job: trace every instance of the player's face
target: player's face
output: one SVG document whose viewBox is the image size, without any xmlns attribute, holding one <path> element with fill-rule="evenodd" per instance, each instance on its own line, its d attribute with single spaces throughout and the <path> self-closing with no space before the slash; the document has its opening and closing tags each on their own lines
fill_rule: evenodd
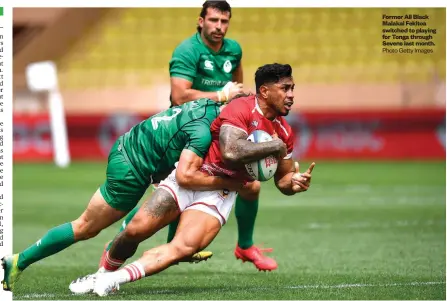
<svg viewBox="0 0 447 301">
<path fill-rule="evenodd" d="M 216 9 L 208 8 L 205 18 L 199 18 L 199 25 L 202 29 L 202 33 L 209 43 L 215 44 L 220 43 L 223 39 L 227 31 L 229 26 L 230 14 L 229 12 L 222 12 Z"/>
<path fill-rule="evenodd" d="M 291 109 L 293 105 L 294 101 L 294 96 L 293 92 L 295 85 L 292 78 L 283 78 L 277 83 L 270 85 L 269 88 L 268 98 L 267 100 L 271 108 L 273 108 L 278 116 L 287 116 Z"/>
</svg>

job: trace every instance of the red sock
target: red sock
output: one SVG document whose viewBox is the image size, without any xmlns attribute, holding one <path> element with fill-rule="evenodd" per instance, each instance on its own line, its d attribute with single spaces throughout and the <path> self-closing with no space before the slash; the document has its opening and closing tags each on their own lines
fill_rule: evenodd
<svg viewBox="0 0 447 301">
<path fill-rule="evenodd" d="M 124 262 L 125 261 L 110 258 L 109 253 L 109 251 L 108 250 L 105 256 L 104 264 L 103 266 L 105 270 L 110 271 L 115 271 L 119 269 Z"/>
</svg>

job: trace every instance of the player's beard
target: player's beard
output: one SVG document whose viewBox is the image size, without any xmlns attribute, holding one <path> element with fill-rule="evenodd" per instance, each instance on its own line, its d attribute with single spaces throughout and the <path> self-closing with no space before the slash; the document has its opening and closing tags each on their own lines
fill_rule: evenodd
<svg viewBox="0 0 447 301">
<path fill-rule="evenodd" d="M 290 111 L 289 111 L 285 109 L 284 108 L 284 112 L 281 111 L 279 115 L 282 116 L 287 116 L 288 115 Z"/>
<path fill-rule="evenodd" d="M 212 31 L 208 33 L 206 31 L 205 33 L 205 37 L 210 43 L 215 44 L 221 43 L 224 37 L 225 37 L 225 33 L 221 32 Z M 215 34 L 219 34 L 221 36 L 219 37 L 214 37 Z"/>
<path fill-rule="evenodd" d="M 285 101 L 280 103 L 276 102 L 273 102 L 271 106 L 270 106 L 275 112 L 277 116 L 286 116 L 288 115 L 290 111 L 285 108 Z"/>
<path fill-rule="evenodd" d="M 285 104 L 284 104 L 277 106 L 276 109 L 278 113 L 279 116 L 286 116 L 288 115 L 290 111 L 285 108 Z"/>
</svg>

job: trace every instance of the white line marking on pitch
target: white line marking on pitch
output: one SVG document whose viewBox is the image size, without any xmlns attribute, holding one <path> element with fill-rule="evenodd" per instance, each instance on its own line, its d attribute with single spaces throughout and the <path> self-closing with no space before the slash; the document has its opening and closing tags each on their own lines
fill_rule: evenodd
<svg viewBox="0 0 447 301">
<path fill-rule="evenodd" d="M 341 228 L 352 228 L 356 229 L 363 228 L 390 228 L 399 227 L 422 226 L 445 225 L 445 220 L 428 220 L 424 221 L 414 220 L 399 220 L 397 221 L 390 221 L 378 223 L 366 222 L 357 222 L 344 224 L 324 223 L 320 223 L 316 222 L 305 225 L 305 228 L 310 229 L 320 229 Z"/>
<path fill-rule="evenodd" d="M 440 282 L 421 282 L 399 283 L 377 284 L 360 284 L 362 283 L 354 284 L 349 284 L 327 285 L 307 285 L 287 286 L 281 288 L 285 289 L 321 289 L 344 288 L 369 287 L 385 287 L 408 286 L 420 286 L 435 285 L 444 284 L 447 282 L 444 281 Z M 74 294 L 26 294 L 19 298 L 25 299 L 44 298 L 62 297 L 74 296 Z M 269 288 L 247 288 L 247 290 L 274 290 L 279 288 L 274 287 Z M 175 291 L 175 289 L 171 290 L 157 291 L 159 293 L 164 293 L 171 292 Z M 123 292 L 120 292 L 121 297 L 122 296 L 127 294 Z"/>
<path fill-rule="evenodd" d="M 447 282 L 443 281 L 445 282 L 422 282 L 400 283 L 378 284 L 349 284 L 327 285 L 306 285 L 288 286 L 284 288 L 293 289 L 306 289 L 321 288 L 325 289 L 338 288 L 344 288 L 365 287 L 385 287 L 406 286 L 418 286 L 433 285 L 444 284 Z"/>
</svg>

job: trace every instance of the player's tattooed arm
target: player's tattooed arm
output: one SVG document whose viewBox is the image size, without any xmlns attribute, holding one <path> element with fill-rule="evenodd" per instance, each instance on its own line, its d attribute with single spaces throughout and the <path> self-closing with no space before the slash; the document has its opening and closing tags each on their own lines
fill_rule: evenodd
<svg viewBox="0 0 447 301">
<path fill-rule="evenodd" d="M 184 149 L 181 154 L 176 170 L 176 179 L 179 186 L 188 189 L 198 191 L 204 191 L 226 189 L 237 191 L 243 187 L 241 182 L 232 179 L 207 175 L 200 171 L 203 161 L 203 159 L 189 149 Z"/>
<path fill-rule="evenodd" d="M 282 159 L 286 154 L 286 146 L 281 139 L 275 138 L 271 141 L 259 143 L 255 143 L 247 140 L 248 135 L 243 131 L 237 128 L 231 126 L 223 125 L 220 130 L 219 142 L 220 144 L 220 150 L 226 163 L 234 165 L 239 165 L 249 163 L 266 157 L 272 155 Z"/>
</svg>

